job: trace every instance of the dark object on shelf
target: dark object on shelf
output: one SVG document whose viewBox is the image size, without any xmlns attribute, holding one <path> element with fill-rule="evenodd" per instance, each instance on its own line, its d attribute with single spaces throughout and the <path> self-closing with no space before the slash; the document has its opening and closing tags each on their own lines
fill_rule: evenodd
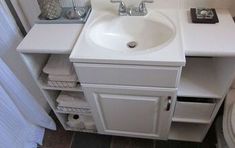
<svg viewBox="0 0 235 148">
<path fill-rule="evenodd" d="M 234 23 L 235 21 L 235 17 L 233 17 Z"/>
<path fill-rule="evenodd" d="M 215 9 L 213 8 L 191 8 L 190 11 L 193 24 L 194 23 L 199 23 L 214 24 L 219 22 L 219 20 Z"/>
</svg>

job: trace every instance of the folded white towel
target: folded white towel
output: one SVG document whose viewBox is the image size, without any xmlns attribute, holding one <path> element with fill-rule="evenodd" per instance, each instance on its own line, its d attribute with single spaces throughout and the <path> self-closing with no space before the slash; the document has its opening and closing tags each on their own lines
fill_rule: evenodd
<svg viewBox="0 0 235 148">
<path fill-rule="evenodd" d="M 43 72 L 48 74 L 57 75 L 71 75 L 73 72 L 73 66 L 71 62 L 69 60 L 69 55 L 51 55 L 47 63 L 43 69 Z"/>
<path fill-rule="evenodd" d="M 83 94 L 82 93 L 72 92 L 66 92 L 62 91 L 58 97 L 56 101 L 58 102 L 58 106 L 70 107 L 79 108 L 89 108 L 89 105 L 85 99 Z"/>
</svg>

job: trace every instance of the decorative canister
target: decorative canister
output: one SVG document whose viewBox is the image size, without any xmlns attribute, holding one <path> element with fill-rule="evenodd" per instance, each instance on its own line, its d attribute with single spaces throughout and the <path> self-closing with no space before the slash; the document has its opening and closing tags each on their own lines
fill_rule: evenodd
<svg viewBox="0 0 235 148">
<path fill-rule="evenodd" d="M 38 3 L 40 7 L 41 11 L 40 18 L 47 19 L 56 19 L 60 17 L 61 16 L 62 8 L 60 4 L 59 0 L 38 0 Z"/>
</svg>

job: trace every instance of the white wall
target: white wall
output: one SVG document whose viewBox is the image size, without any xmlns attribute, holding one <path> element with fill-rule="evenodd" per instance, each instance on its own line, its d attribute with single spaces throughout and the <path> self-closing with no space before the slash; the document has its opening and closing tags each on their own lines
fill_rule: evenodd
<svg viewBox="0 0 235 148">
<path fill-rule="evenodd" d="M 184 8 L 200 7 L 204 7 L 219 8 L 229 8 L 230 5 L 232 0 L 181 0 L 182 6 Z"/>
<path fill-rule="evenodd" d="M 40 10 L 39 6 L 37 2 L 37 0 L 11 0 L 11 1 L 19 16 L 23 24 L 26 29 L 27 33 L 28 32 L 30 28 L 34 25 L 34 23 L 37 19 L 40 14 Z M 59 0 L 63 8 L 64 7 L 71 7 L 72 5 L 72 0 Z M 78 2 L 80 0 L 74 0 Z"/>
<path fill-rule="evenodd" d="M 32 26 L 33 26 L 35 21 L 39 15 L 40 14 L 40 10 L 39 6 L 37 2 L 37 0 L 10 0 L 16 11 L 23 25 L 26 30 L 26 32 L 28 32 Z"/>
<path fill-rule="evenodd" d="M 181 0 L 154 0 L 154 3 L 148 4 L 146 4 L 148 8 L 168 9 L 169 8 L 179 8 L 179 1 Z M 118 4 L 116 3 L 111 3 L 110 0 L 91 0 L 93 10 L 94 9 L 101 9 L 112 10 L 116 10 L 118 6 Z M 122 0 L 126 3 L 125 4 L 129 6 L 130 5 L 137 5 L 142 1 L 140 0 Z"/>
<path fill-rule="evenodd" d="M 230 11 L 233 16 L 235 16 L 235 0 L 232 0 L 230 8 Z"/>
<path fill-rule="evenodd" d="M 31 27 L 32 26 L 33 26 L 34 23 L 40 13 L 40 9 L 38 4 L 37 1 L 38 0 L 18 0 L 21 7 Z"/>
<path fill-rule="evenodd" d="M 231 7 L 231 11 L 235 16 L 235 0 L 153 0 L 156 1 L 152 4 L 147 4 L 149 8 L 176 8 L 180 7 L 188 9 L 188 8 L 195 7 L 206 7 L 227 8 Z M 20 17 L 25 16 L 28 23 L 30 27 L 33 26 L 34 23 L 40 13 L 40 10 L 36 0 L 10 0 L 15 4 L 14 6 L 20 8 L 15 8 L 17 9 L 21 9 L 23 13 L 23 14 L 20 15 Z M 91 0 L 93 5 L 93 8 L 112 9 L 117 8 L 117 4 L 114 4 L 110 3 L 110 0 Z M 73 0 L 58 0 L 60 1 L 62 6 L 65 7 L 71 7 L 71 1 Z M 122 0 L 124 1 L 128 4 L 133 5 L 133 3 L 138 3 L 142 0 Z M 83 0 L 74 0 L 77 1 L 85 1 Z M 15 6 L 15 5 L 18 5 L 19 6 Z"/>
<path fill-rule="evenodd" d="M 16 11 L 18 15 L 18 16 L 22 23 L 27 33 L 30 29 L 31 28 L 29 23 L 28 20 L 27 20 L 25 15 L 20 5 L 18 0 L 10 0 Z"/>
<path fill-rule="evenodd" d="M 163 8 L 165 9 L 170 8 L 179 8 L 179 5 L 181 8 L 185 8 L 187 9 L 193 7 L 206 7 L 225 8 L 229 8 L 230 4 L 231 6 L 231 1 L 234 1 L 232 0 L 154 0 L 154 3 L 148 5 L 149 8 L 158 8 L 156 9 Z M 107 9 L 114 8 L 114 6 L 116 10 L 117 6 L 117 5 L 110 3 L 110 0 L 91 0 L 93 8 L 98 9 L 96 8 Z M 137 4 L 142 0 L 122 0 L 127 4 L 133 4 L 133 3 Z"/>
</svg>

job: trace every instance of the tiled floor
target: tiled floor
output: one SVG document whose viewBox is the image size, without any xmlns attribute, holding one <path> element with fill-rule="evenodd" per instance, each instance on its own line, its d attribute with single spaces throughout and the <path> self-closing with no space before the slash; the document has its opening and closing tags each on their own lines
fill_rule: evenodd
<svg viewBox="0 0 235 148">
<path fill-rule="evenodd" d="M 215 148 L 215 144 L 216 142 L 214 130 L 210 130 L 210 131 L 205 139 L 203 143 L 184 142 L 178 141 L 166 141 L 154 140 L 144 139 L 130 138 L 113 136 L 109 136 L 96 134 L 92 134 L 76 132 L 71 132 L 65 131 L 58 121 L 56 121 L 58 126 L 58 127 L 57 131 L 54 131 L 46 130 L 42 148 Z"/>
</svg>

